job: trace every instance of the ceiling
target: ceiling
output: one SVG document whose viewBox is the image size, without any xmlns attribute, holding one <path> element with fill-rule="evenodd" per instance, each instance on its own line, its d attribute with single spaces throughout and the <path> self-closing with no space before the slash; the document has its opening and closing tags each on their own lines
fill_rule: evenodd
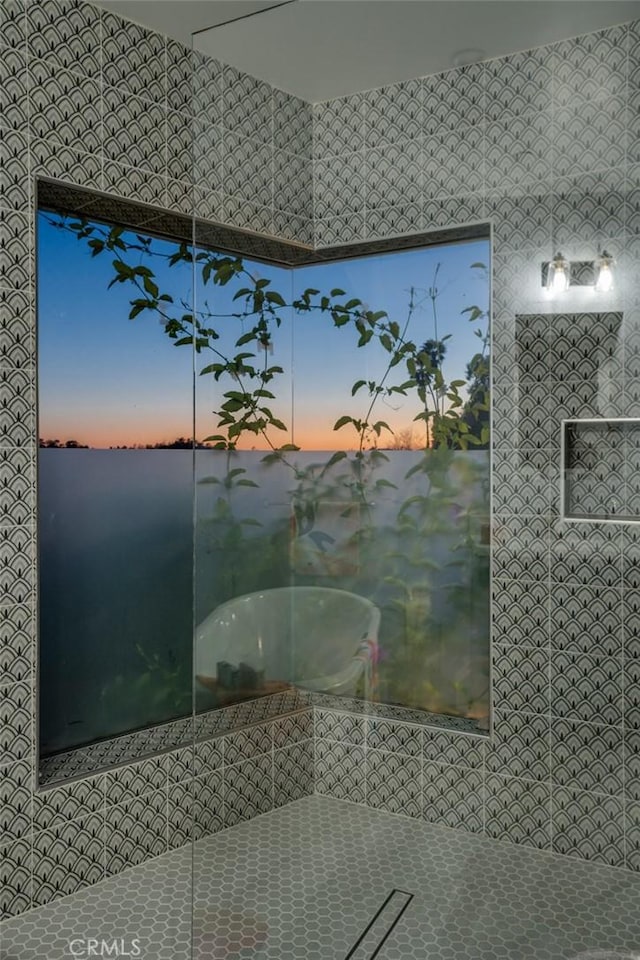
<svg viewBox="0 0 640 960">
<path fill-rule="evenodd" d="M 640 17 L 640 0 L 283 0 L 106 0 L 99 0 L 99 5 L 191 45 L 202 51 L 312 103 L 418 76 L 439 72 L 459 64 L 456 60 L 488 59 L 574 36 Z"/>
</svg>

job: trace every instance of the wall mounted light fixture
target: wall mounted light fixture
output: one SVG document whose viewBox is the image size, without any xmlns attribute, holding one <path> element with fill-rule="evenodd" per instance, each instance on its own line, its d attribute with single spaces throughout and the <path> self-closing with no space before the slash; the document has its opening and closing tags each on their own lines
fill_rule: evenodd
<svg viewBox="0 0 640 960">
<path fill-rule="evenodd" d="M 568 288 L 570 281 L 570 264 L 559 251 L 554 258 L 547 266 L 547 280 L 546 284 L 548 291 L 556 294 L 564 292 Z"/>
<path fill-rule="evenodd" d="M 597 276 L 595 284 L 596 291 L 601 292 L 610 292 L 613 288 L 613 279 L 612 266 L 615 260 L 603 249 L 601 256 L 596 262 Z"/>
<path fill-rule="evenodd" d="M 590 287 L 599 292 L 609 292 L 613 289 L 614 283 L 613 270 L 614 258 L 605 249 L 594 261 L 568 261 L 559 251 L 552 260 L 543 262 L 541 272 L 541 284 L 550 294 L 555 295 L 561 294 L 571 287 Z"/>
</svg>

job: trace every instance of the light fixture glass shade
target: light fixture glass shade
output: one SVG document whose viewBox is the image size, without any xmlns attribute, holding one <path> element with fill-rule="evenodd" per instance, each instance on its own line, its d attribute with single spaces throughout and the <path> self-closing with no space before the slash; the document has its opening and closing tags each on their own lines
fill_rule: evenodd
<svg viewBox="0 0 640 960">
<path fill-rule="evenodd" d="M 597 276 L 595 286 L 595 290 L 599 292 L 610 292 L 613 288 L 613 275 L 612 266 L 614 262 L 613 258 L 604 250 L 602 254 L 596 262 Z"/>
<path fill-rule="evenodd" d="M 548 271 L 547 287 L 549 291 L 555 294 L 564 292 L 568 289 L 569 283 L 569 264 L 559 252 L 549 264 Z"/>
</svg>

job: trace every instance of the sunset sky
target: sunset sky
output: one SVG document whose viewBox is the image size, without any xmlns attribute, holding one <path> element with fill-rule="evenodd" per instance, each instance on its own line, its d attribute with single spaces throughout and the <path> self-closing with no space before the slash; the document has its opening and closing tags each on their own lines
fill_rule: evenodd
<svg viewBox="0 0 640 960">
<path fill-rule="evenodd" d="M 41 213 L 38 236 L 39 436 L 44 439 L 73 440 L 94 447 L 170 442 L 193 434 L 192 352 L 189 347 L 176 347 L 150 312 L 128 321 L 132 290 L 125 284 L 106 289 L 113 275 L 112 254 L 91 258 L 86 243 L 50 225 Z M 245 262 L 253 274 L 274 280 L 272 286 L 288 301 L 309 286 L 328 292 L 336 286 L 363 300 L 371 310 L 386 310 L 402 327 L 407 317 L 410 287 L 416 288 L 418 305 L 406 334 L 418 344 L 434 337 L 433 318 L 426 292 L 440 261 L 438 311 L 439 336 L 450 333 L 444 371 L 446 379 L 465 379 L 465 366 L 480 346 L 462 309 L 473 304 L 488 306 L 488 280 L 470 266 L 477 261 L 489 264 L 489 241 L 471 242 L 308 267 L 293 271 Z M 308 450 L 351 449 L 355 443 L 355 432 L 346 427 L 335 433 L 332 425 L 342 414 L 363 417 L 369 402 L 364 388 L 352 399 L 351 388 L 356 379 L 377 379 L 385 371 L 388 355 L 374 341 L 358 350 L 356 333 L 348 327 L 335 330 L 328 316 L 292 316 L 288 310 L 274 336 L 274 349 L 268 360 L 285 368 L 270 408 L 291 429 L 271 433 L 276 444 L 292 442 Z M 196 377 L 196 436 L 199 440 L 218 431 L 213 413 L 225 390 L 235 388 L 232 379 L 216 383 L 211 376 Z M 161 290 L 172 294 L 176 303 L 192 301 L 192 270 L 187 263 L 170 268 L 155 259 L 150 263 Z M 387 421 L 395 431 L 409 428 L 417 411 L 416 398 L 378 401 L 375 418 Z M 213 313 L 238 312 L 238 304 L 232 304 L 233 282 L 223 289 L 208 284 L 206 295 Z M 221 339 L 214 344 L 222 353 L 233 354 L 235 340 L 244 332 L 238 319 L 220 320 Z M 216 359 L 206 350 L 196 358 L 196 371 Z M 175 245 L 154 239 L 154 250 L 172 250 Z M 399 364 L 388 384 L 406 379 Z M 265 450 L 266 444 L 246 440 L 240 446 Z M 414 438 L 422 441 L 423 428 L 414 424 Z M 200 284 L 196 302 L 202 307 L 205 293 Z M 391 436 L 380 440 L 379 446 L 391 445 Z"/>
</svg>

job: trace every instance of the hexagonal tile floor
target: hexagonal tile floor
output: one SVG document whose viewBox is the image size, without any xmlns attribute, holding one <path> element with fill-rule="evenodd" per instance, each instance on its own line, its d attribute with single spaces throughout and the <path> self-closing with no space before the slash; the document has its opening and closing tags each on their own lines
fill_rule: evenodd
<svg viewBox="0 0 640 960">
<path fill-rule="evenodd" d="M 332 799 L 310 796 L 277 810 L 176 851 L 3 924 L 1 935 L 3 960 L 57 960 L 95 956 L 138 957 L 142 960 L 314 960 L 451 960 L 636 960 L 640 957 L 640 877 L 627 872 L 491 840 Z M 393 898 L 367 936 L 362 936 L 394 887 L 414 896 Z"/>
</svg>

